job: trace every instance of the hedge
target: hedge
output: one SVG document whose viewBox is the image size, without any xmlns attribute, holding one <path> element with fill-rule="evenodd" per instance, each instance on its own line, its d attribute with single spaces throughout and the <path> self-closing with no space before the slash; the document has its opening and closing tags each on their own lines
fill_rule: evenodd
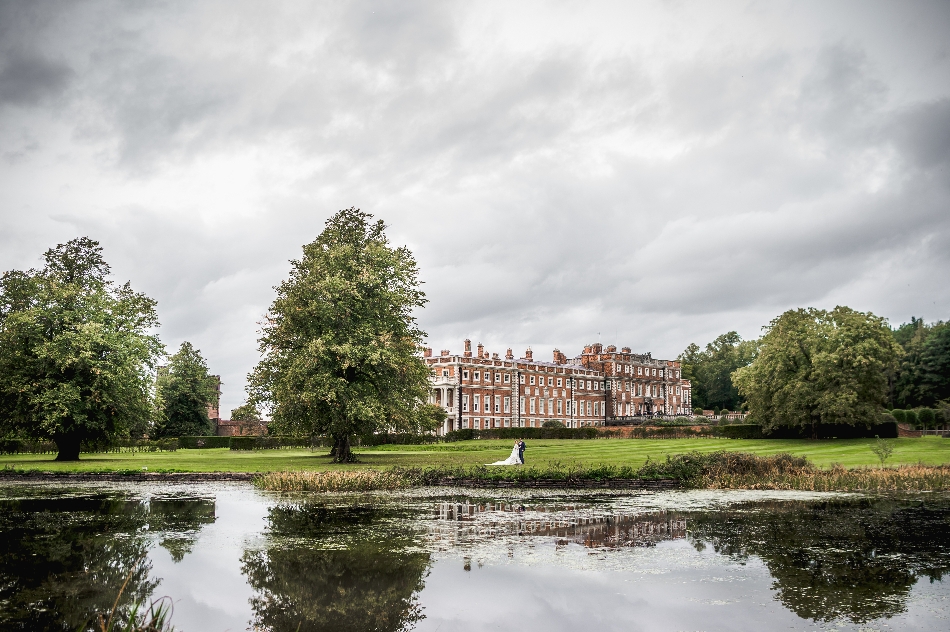
<svg viewBox="0 0 950 632">
<path fill-rule="evenodd" d="M 601 435 L 601 431 L 598 427 L 589 426 L 578 428 L 543 428 L 511 427 L 480 430 L 464 429 L 449 432 L 444 437 L 445 442 L 449 442 L 478 439 L 594 439 Z"/>
<path fill-rule="evenodd" d="M 409 445 L 427 444 L 440 442 L 442 438 L 435 435 L 429 434 L 397 433 L 374 433 L 370 434 L 356 435 L 354 443 L 359 446 L 372 446 L 388 444 Z"/>
<path fill-rule="evenodd" d="M 270 449 L 301 447 L 313 447 L 314 444 L 323 444 L 320 440 L 315 441 L 308 437 L 268 436 L 232 436 L 230 443 L 230 450 L 247 450 Z"/>
<path fill-rule="evenodd" d="M 179 438 L 179 447 L 183 449 L 198 449 L 221 448 L 226 448 L 230 447 L 232 437 L 226 436 L 183 436 Z"/>
<path fill-rule="evenodd" d="M 137 452 L 175 451 L 178 447 L 178 439 L 172 438 L 168 439 L 151 440 L 141 439 L 118 439 L 106 442 L 84 442 L 81 447 L 81 453 Z M 0 441 L 0 453 L 12 454 L 21 453 L 41 454 L 58 453 L 58 448 L 53 441 L 39 441 L 24 439 L 5 439 Z"/>
<path fill-rule="evenodd" d="M 898 438 L 898 432 L 897 421 L 887 421 L 870 426 L 841 424 L 820 424 L 816 427 L 814 435 L 811 427 L 779 427 L 765 432 L 758 424 L 732 424 L 716 427 L 716 433 L 726 438 L 741 439 L 809 439 L 816 435 L 818 439 L 826 439 L 837 438 L 841 439 L 862 438 Z"/>
</svg>

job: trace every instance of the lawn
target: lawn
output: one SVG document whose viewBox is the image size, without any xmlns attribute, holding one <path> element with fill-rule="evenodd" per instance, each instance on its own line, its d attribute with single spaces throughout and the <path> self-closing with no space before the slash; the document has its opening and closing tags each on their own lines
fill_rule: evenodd
<svg viewBox="0 0 950 632">
<path fill-rule="evenodd" d="M 435 445 L 385 446 L 356 449 L 360 464 L 344 466 L 333 464 L 324 451 L 294 450 L 266 450 L 243 452 L 223 449 L 181 450 L 176 452 L 84 454 L 78 463 L 56 463 L 53 455 L 0 455 L 0 468 L 52 471 L 128 471 L 146 468 L 150 471 L 249 472 L 292 470 L 320 470 L 399 466 L 410 467 L 483 464 L 506 458 L 510 451 L 511 442 L 504 440 L 478 440 Z M 740 451 L 763 455 L 785 452 L 808 457 L 816 465 L 826 467 L 836 463 L 849 467 L 879 464 L 870 448 L 874 440 L 754 440 L 698 439 L 652 440 L 603 439 L 599 440 L 530 440 L 525 456 L 527 464 L 543 466 L 553 463 L 606 464 L 639 466 L 648 459 L 664 459 L 667 454 L 676 454 L 695 450 L 706 452 L 719 450 Z M 950 439 L 925 437 L 894 439 L 894 452 L 887 464 L 950 464 Z"/>
</svg>

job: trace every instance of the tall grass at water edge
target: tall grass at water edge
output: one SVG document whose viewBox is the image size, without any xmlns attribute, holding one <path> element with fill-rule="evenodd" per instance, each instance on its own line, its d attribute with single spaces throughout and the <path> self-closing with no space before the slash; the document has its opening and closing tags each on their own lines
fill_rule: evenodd
<svg viewBox="0 0 950 632">
<path fill-rule="evenodd" d="M 909 465 L 892 468 L 845 468 L 839 465 L 826 469 L 816 468 L 807 459 L 785 453 L 769 456 L 720 451 L 706 454 L 695 452 L 666 457 L 665 461 L 649 461 L 640 467 L 608 465 L 591 466 L 555 463 L 546 467 L 468 467 L 394 468 L 386 470 L 367 470 L 275 472 L 262 474 L 255 478 L 255 486 L 265 490 L 313 492 L 390 490 L 422 486 L 449 485 L 462 482 L 479 485 L 557 482 L 575 486 L 590 482 L 610 480 L 676 480 L 682 488 L 711 489 L 754 489 L 832 491 L 950 491 L 950 466 Z"/>
</svg>

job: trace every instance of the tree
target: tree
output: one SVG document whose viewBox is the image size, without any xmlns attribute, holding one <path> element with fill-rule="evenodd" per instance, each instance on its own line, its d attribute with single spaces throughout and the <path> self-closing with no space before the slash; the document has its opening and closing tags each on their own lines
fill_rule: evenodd
<svg viewBox="0 0 950 632">
<path fill-rule="evenodd" d="M 340 463 L 354 460 L 350 447 L 350 436 L 385 430 L 418 431 L 418 409 L 426 400 L 430 372 L 418 353 L 425 335 L 417 326 L 412 312 L 426 304 L 424 293 L 420 290 L 416 263 L 408 248 L 389 246 L 383 222 L 353 207 L 334 214 L 318 238 L 303 248 L 303 258 L 291 262 L 291 277 L 276 288 L 277 294 L 264 323 L 259 343 L 263 359 L 249 376 L 251 400 L 270 409 L 275 429 L 286 434 L 327 434 L 333 439 L 332 457 Z"/>
<path fill-rule="evenodd" d="M 435 404 L 423 404 L 417 409 L 418 429 L 425 432 L 433 432 L 443 425 L 447 417 L 447 412 L 443 407 Z"/>
<path fill-rule="evenodd" d="M 83 441 L 108 441 L 135 425 L 147 422 L 150 412 L 151 371 L 163 348 L 153 329 L 158 326 L 154 300 L 133 291 L 129 283 L 117 286 L 108 278 L 110 271 L 98 242 L 82 237 L 46 251 L 44 269 L 6 272 L 0 281 L 0 432 L 56 441 L 58 449 L 57 460 L 78 460 Z"/>
<path fill-rule="evenodd" d="M 207 435 L 213 431 L 207 408 L 214 401 L 216 394 L 216 379 L 209 374 L 207 365 L 199 350 L 195 349 L 190 342 L 185 341 L 171 358 L 168 366 L 160 369 L 156 379 L 156 395 L 157 421 L 154 433 L 155 437 L 171 437 Z"/>
<path fill-rule="evenodd" d="M 771 322 L 759 343 L 759 353 L 751 365 L 737 370 L 732 377 L 739 391 L 746 399 L 753 419 L 768 429 L 780 426 L 810 427 L 816 437 L 818 424 L 869 425 L 878 421 L 887 397 L 887 375 L 895 366 L 901 351 L 884 319 L 840 306 L 829 312 L 812 308 L 787 311 Z"/>
<path fill-rule="evenodd" d="M 751 363 L 756 355 L 756 341 L 743 341 L 737 332 L 731 331 L 718 337 L 701 351 L 698 345 L 691 343 L 679 357 L 682 369 L 682 376 L 691 381 L 693 403 L 704 409 L 716 409 L 739 410 L 743 400 L 731 379 L 731 374 L 736 370 Z"/>
<path fill-rule="evenodd" d="M 894 403 L 906 408 L 921 406 L 934 406 L 939 400 L 950 398 L 950 324 L 942 321 L 927 325 L 923 320 L 912 317 L 910 323 L 905 323 L 894 331 L 894 337 L 903 349 L 900 365 L 893 382 L 892 398 Z"/>
<path fill-rule="evenodd" d="M 252 421 L 259 422 L 262 418 L 261 414 L 255 405 L 250 402 L 246 402 L 246 403 L 231 410 L 231 421 Z"/>
</svg>

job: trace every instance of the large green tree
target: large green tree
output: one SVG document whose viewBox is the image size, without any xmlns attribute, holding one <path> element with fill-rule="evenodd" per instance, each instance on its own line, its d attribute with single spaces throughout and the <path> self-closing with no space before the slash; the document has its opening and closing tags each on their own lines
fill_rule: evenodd
<svg viewBox="0 0 950 632">
<path fill-rule="evenodd" d="M 839 305 L 832 312 L 810 308 L 788 311 L 772 321 L 760 341 L 758 355 L 751 365 L 738 370 L 732 375 L 738 390 L 746 399 L 753 419 L 767 428 L 782 426 L 810 427 L 815 437 L 818 424 L 870 424 L 878 422 L 887 399 L 887 375 L 895 366 L 901 351 L 884 319 Z"/>
<path fill-rule="evenodd" d="M 755 358 L 757 341 L 743 341 L 737 332 L 732 331 L 719 336 L 702 350 L 693 342 L 679 357 L 681 364 L 683 377 L 691 381 L 692 391 L 692 400 L 695 406 L 707 409 L 717 407 L 721 409 L 737 410 L 744 401 L 731 379 L 732 373 L 739 368 L 749 365 Z"/>
<path fill-rule="evenodd" d="M 392 248 L 386 239 L 384 223 L 353 207 L 334 214 L 317 240 L 303 247 L 303 258 L 292 261 L 290 277 L 276 288 L 277 294 L 264 323 L 260 340 L 261 361 L 249 377 L 251 400 L 270 409 L 275 428 L 284 433 L 329 435 L 333 440 L 332 456 L 339 462 L 353 461 L 350 436 L 384 430 L 415 430 L 419 421 L 418 408 L 425 402 L 430 372 L 418 354 L 424 336 L 412 313 L 427 302 L 419 284 L 417 264 L 407 247 Z"/>
<path fill-rule="evenodd" d="M 174 437 L 210 434 L 213 430 L 207 408 L 216 400 L 216 378 L 210 375 L 206 363 L 199 350 L 194 348 L 190 342 L 185 341 L 171 358 L 167 367 L 162 367 L 158 372 L 156 379 L 156 425 L 153 434 L 157 437 Z"/>
<path fill-rule="evenodd" d="M 942 400 L 950 399 L 950 323 L 942 322 L 927 324 L 922 319 L 912 318 L 910 323 L 905 323 L 894 331 L 894 337 L 903 349 L 900 365 L 893 381 L 892 396 L 892 405 L 907 408 L 922 406 L 933 406 Z"/>
<path fill-rule="evenodd" d="M 0 281 L 0 432 L 56 441 L 59 460 L 78 460 L 82 442 L 108 440 L 149 419 L 151 372 L 163 348 L 153 329 L 158 326 L 154 300 L 133 291 L 129 283 L 118 285 L 108 279 L 110 271 L 98 243 L 84 236 L 46 251 L 44 269 L 6 272 Z"/>
</svg>

